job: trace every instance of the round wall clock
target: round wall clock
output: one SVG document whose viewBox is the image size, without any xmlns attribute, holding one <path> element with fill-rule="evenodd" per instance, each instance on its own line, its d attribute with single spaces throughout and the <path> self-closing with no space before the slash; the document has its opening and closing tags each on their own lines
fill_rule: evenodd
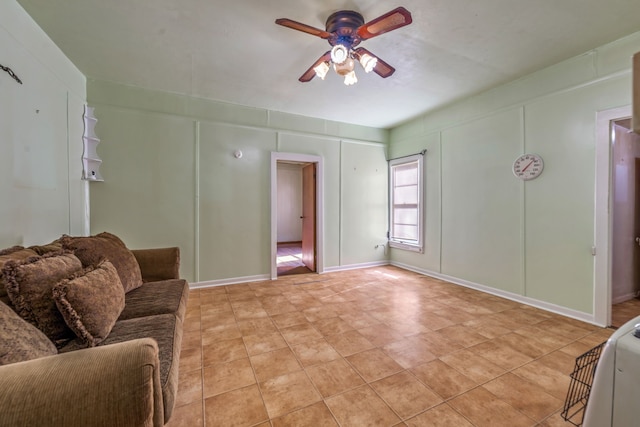
<svg viewBox="0 0 640 427">
<path fill-rule="evenodd" d="M 513 172 L 516 177 L 523 180 L 531 180 L 537 178 L 542 173 L 544 165 L 541 157 L 536 154 L 525 154 L 515 159 L 513 166 Z"/>
</svg>

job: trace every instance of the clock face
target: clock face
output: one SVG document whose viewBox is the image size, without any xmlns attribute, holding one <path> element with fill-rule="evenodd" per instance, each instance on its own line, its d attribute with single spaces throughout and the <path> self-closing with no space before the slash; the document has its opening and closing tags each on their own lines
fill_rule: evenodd
<svg viewBox="0 0 640 427">
<path fill-rule="evenodd" d="M 513 166 L 513 172 L 516 177 L 523 180 L 530 180 L 535 178 L 539 176 L 542 172 L 544 166 L 542 158 L 538 155 L 534 154 L 525 154 L 515 159 Z"/>
</svg>

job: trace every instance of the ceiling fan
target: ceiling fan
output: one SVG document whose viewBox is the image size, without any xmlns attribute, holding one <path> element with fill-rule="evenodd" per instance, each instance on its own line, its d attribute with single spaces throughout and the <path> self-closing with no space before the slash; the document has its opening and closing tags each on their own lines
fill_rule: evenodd
<svg viewBox="0 0 640 427">
<path fill-rule="evenodd" d="M 326 22 L 326 31 L 285 18 L 276 19 L 275 23 L 289 28 L 307 33 L 327 40 L 333 48 L 321 56 L 299 79 L 300 82 L 309 82 L 317 74 L 323 81 L 332 64 L 338 74 L 345 77 L 344 84 L 349 85 L 356 83 L 357 79 L 354 71 L 355 61 L 359 61 L 366 72 L 372 71 L 384 78 L 391 76 L 396 71 L 393 67 L 377 57 L 363 47 L 357 47 L 361 41 L 369 39 L 410 24 L 412 20 L 410 12 L 401 6 L 366 23 L 360 13 L 349 10 L 338 11 L 330 15 Z"/>
</svg>

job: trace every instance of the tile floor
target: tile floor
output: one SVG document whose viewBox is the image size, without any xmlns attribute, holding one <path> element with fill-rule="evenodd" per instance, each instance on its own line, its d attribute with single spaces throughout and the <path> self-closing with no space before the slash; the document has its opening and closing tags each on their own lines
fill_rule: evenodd
<svg viewBox="0 0 640 427">
<path fill-rule="evenodd" d="M 640 298 L 634 298 L 618 304 L 614 304 L 612 307 L 612 326 L 617 327 L 621 326 L 628 321 L 640 315 Z"/>
<path fill-rule="evenodd" d="M 559 417 L 576 357 L 608 338 L 613 332 L 504 299 L 389 266 L 320 275 L 287 276 L 276 281 L 241 284 L 191 291 L 185 322 L 177 404 L 168 427 L 231 426 L 493 426 L 570 426 Z"/>
</svg>

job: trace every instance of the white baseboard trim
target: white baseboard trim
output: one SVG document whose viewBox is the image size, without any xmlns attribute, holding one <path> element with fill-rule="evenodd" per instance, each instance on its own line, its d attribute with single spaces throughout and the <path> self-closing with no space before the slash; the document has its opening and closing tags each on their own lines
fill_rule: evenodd
<svg viewBox="0 0 640 427">
<path fill-rule="evenodd" d="M 606 325 L 601 325 L 595 322 L 594 315 L 582 312 L 532 298 L 494 288 L 432 271 L 418 268 L 391 260 L 390 264 L 397 267 L 442 280 L 466 287 L 474 289 L 517 302 L 538 308 L 557 314 L 558 314 L 606 328 Z"/>
<path fill-rule="evenodd" d="M 359 269 L 382 266 L 389 265 L 391 264 L 387 259 L 382 261 L 368 262 L 366 263 L 352 264 L 340 266 L 329 267 L 325 267 L 324 273 L 344 271 Z"/>
<path fill-rule="evenodd" d="M 636 298 L 637 294 L 637 292 L 631 292 L 633 293 L 628 293 L 623 295 L 612 298 L 612 304 L 617 304 Z"/>
<path fill-rule="evenodd" d="M 261 281 L 266 281 L 271 280 L 270 274 L 265 274 L 263 275 L 259 275 L 240 277 L 207 281 L 191 283 L 189 285 L 190 289 L 196 289 L 214 287 L 234 284 L 254 282 Z"/>
</svg>

